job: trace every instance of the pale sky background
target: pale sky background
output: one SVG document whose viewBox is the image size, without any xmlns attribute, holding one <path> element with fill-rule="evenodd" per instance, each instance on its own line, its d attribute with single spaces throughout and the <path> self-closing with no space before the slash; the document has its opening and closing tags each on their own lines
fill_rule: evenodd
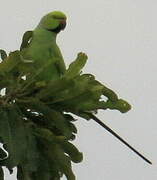
<svg viewBox="0 0 157 180">
<path fill-rule="evenodd" d="M 118 93 L 119 97 L 125 99 L 132 104 L 133 108 L 130 112 L 123 114 L 117 111 L 100 111 L 98 117 L 111 127 L 137 149 L 153 162 L 152 166 L 146 163 L 111 135 L 93 121 L 87 121 L 80 119 L 76 122 L 79 132 L 75 144 L 84 154 L 84 162 L 74 165 L 73 169 L 77 177 L 77 180 L 132 180 L 157 180 L 157 93 L 157 77 L 156 79 L 157 69 L 157 0 L 69 0 L 65 1 L 61 0 L 38 0 L 34 1 L 30 0 L 2 0 L 0 7 L 0 48 L 10 51 L 18 49 L 20 45 L 22 36 L 25 31 L 34 29 L 41 17 L 51 11 L 60 10 L 66 13 L 68 17 L 68 24 L 65 30 L 58 37 L 58 43 L 62 51 L 65 60 L 67 64 L 74 60 L 78 52 L 82 51 L 88 54 L 89 58 L 88 62 L 84 70 L 85 73 L 91 73 L 96 75 L 97 79 Z M 15 175 L 10 177 L 7 172 L 5 180 L 16 180 Z"/>
</svg>

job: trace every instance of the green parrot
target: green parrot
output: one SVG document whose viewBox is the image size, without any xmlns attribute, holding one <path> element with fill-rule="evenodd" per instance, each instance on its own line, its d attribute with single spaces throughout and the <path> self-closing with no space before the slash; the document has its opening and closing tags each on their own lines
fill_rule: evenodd
<svg viewBox="0 0 157 180">
<path fill-rule="evenodd" d="M 58 78 L 63 75 L 66 69 L 62 54 L 57 44 L 56 43 L 56 38 L 58 33 L 65 28 L 66 24 L 66 20 L 67 18 L 65 14 L 59 11 L 55 11 L 49 13 L 42 18 L 37 26 L 34 31 L 28 31 L 24 34 L 23 39 L 20 50 L 21 50 L 21 57 L 24 62 L 27 62 L 24 64 L 31 64 L 31 68 L 33 68 L 33 69 L 29 71 L 37 71 L 41 69 L 42 69 L 42 73 L 41 73 L 37 76 L 37 80 L 42 81 L 56 80 Z"/>
</svg>

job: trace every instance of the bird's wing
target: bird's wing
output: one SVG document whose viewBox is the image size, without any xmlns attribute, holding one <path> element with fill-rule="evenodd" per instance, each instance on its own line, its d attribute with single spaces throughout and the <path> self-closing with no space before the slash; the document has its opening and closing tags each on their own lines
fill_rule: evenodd
<svg viewBox="0 0 157 180">
<path fill-rule="evenodd" d="M 33 31 L 26 31 L 23 36 L 22 41 L 20 48 L 20 51 L 25 48 L 27 48 L 29 44 L 31 39 L 32 39 L 33 35 Z"/>
</svg>

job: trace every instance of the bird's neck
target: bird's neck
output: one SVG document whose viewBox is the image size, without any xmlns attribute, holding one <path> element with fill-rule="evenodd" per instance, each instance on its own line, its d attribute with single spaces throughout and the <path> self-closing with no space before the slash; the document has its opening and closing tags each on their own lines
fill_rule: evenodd
<svg viewBox="0 0 157 180">
<path fill-rule="evenodd" d="M 46 29 L 40 28 L 36 28 L 34 32 L 34 34 L 33 39 L 37 41 L 39 43 L 56 43 L 56 38 L 57 34 L 53 32 L 45 30 Z"/>
</svg>

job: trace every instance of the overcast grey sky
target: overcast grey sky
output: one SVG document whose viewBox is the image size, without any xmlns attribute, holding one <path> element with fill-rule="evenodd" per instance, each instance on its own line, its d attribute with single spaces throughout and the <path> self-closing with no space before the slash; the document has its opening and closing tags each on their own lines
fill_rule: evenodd
<svg viewBox="0 0 157 180">
<path fill-rule="evenodd" d="M 67 64 L 74 60 L 78 52 L 82 51 L 88 54 L 89 59 L 84 71 L 96 75 L 97 79 L 118 93 L 119 97 L 128 100 L 133 106 L 132 110 L 126 114 L 122 114 L 117 111 L 100 111 L 98 116 L 137 149 L 154 162 L 152 166 L 146 163 L 117 140 L 111 135 L 92 121 L 87 121 L 80 119 L 76 122 L 79 132 L 75 143 L 84 154 L 84 160 L 81 164 L 74 165 L 74 171 L 77 176 L 77 180 L 83 180 L 87 179 L 94 180 L 157 180 L 157 120 L 156 116 L 157 108 L 157 77 L 156 79 L 157 69 L 157 0 L 74 0 L 39 0 L 35 1 L 29 0 L 6 0 L 1 2 L 0 11 L 0 48 L 12 51 L 19 48 L 22 36 L 25 31 L 33 29 L 38 23 L 42 16 L 51 11 L 60 10 L 66 13 L 68 17 L 68 24 L 65 30 L 58 37 L 58 43 L 62 51 L 65 60 Z M 7 173 L 6 180 L 12 180 L 16 177 L 10 177 Z"/>
</svg>

